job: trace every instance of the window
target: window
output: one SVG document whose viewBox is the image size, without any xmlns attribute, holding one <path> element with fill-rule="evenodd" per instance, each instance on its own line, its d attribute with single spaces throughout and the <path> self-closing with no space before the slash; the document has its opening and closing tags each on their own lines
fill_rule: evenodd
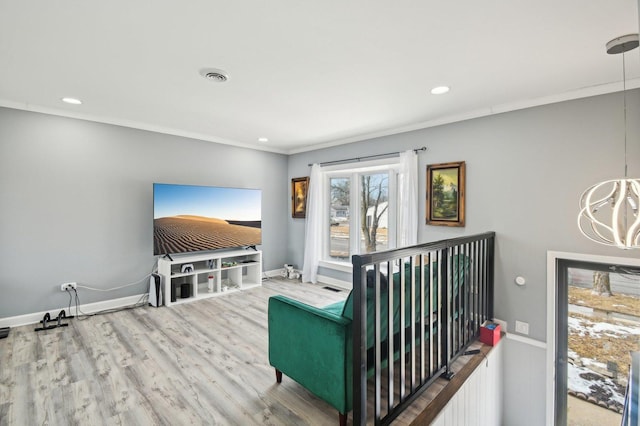
<svg viewBox="0 0 640 426">
<path fill-rule="evenodd" d="M 335 170 L 325 172 L 327 193 L 325 210 L 329 214 L 326 222 L 325 260 L 336 262 L 350 262 L 351 255 L 374 252 L 396 247 L 396 200 L 397 164 L 386 164 L 349 169 Z"/>
<path fill-rule="evenodd" d="M 621 423 L 621 411 L 625 402 L 626 384 L 629 378 L 629 367 L 632 353 L 640 350 L 640 285 L 640 268 L 636 260 L 583 255 L 570 255 L 569 258 L 551 257 L 555 270 L 555 280 L 550 287 L 555 294 L 555 311 L 550 312 L 555 328 L 555 338 L 551 338 L 556 347 L 550 351 L 555 371 L 548 374 L 547 385 L 555 386 L 555 401 L 547 400 L 555 412 L 555 424 L 587 424 L 592 416 L 596 415 L 611 419 L 611 424 Z M 593 402 L 592 408 L 586 412 L 577 408 L 580 399 Z"/>
</svg>

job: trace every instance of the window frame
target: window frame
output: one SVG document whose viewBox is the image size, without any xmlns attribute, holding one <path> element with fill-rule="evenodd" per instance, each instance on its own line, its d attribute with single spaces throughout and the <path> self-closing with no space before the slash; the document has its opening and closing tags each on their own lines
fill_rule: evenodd
<svg viewBox="0 0 640 426">
<path fill-rule="evenodd" d="M 545 398 L 546 408 L 545 416 L 546 424 L 556 424 L 559 415 L 563 416 L 557 411 L 563 407 L 557 404 L 564 404 L 562 400 L 558 400 L 558 387 L 559 375 L 564 373 L 558 369 L 557 362 L 563 358 L 562 354 L 564 350 L 561 346 L 567 335 L 566 329 L 568 322 L 562 307 L 567 301 L 565 295 L 568 290 L 566 286 L 566 280 L 561 277 L 568 267 L 572 267 L 576 264 L 587 263 L 605 265 L 615 265 L 628 267 L 632 269 L 640 268 L 640 259 L 628 257 L 620 257 L 580 253 L 553 251 L 547 251 L 547 263 L 546 298 L 547 312 L 546 343 L 525 337 L 517 336 L 520 341 L 546 350 Z"/>
<path fill-rule="evenodd" d="M 322 257 L 319 265 L 346 272 L 351 272 L 351 255 L 360 253 L 360 215 L 352 212 L 359 212 L 360 206 L 359 196 L 361 188 L 361 175 L 387 172 L 389 177 L 388 184 L 388 218 L 387 239 L 388 249 L 397 248 L 397 222 L 398 188 L 399 158 L 388 159 L 358 162 L 357 164 L 351 163 L 324 167 L 322 171 L 323 215 L 322 219 L 323 225 Z M 343 261 L 330 257 L 330 219 L 331 202 L 330 197 L 330 182 L 331 178 L 350 178 L 350 183 L 349 253 L 348 260 Z"/>
</svg>

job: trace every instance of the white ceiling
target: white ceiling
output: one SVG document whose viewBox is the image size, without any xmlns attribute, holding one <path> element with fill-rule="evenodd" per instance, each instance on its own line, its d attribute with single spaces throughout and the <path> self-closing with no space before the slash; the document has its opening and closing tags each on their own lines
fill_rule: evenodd
<svg viewBox="0 0 640 426">
<path fill-rule="evenodd" d="M 0 0 L 0 106 L 45 112 L 284 153 L 298 152 L 530 106 L 619 90 L 622 86 L 622 56 L 605 54 L 605 43 L 618 36 L 638 32 L 638 0 L 518 0 L 458 1 L 302 0 L 188 1 Z M 627 87 L 640 87 L 640 56 L 637 49 L 627 56 Z M 228 83 L 211 83 L 199 75 L 200 68 L 221 68 L 230 74 Z M 451 85 L 449 94 L 436 96 L 429 93 L 432 86 Z M 61 97 L 79 97 L 84 103 L 79 106 L 63 104 Z M 258 137 L 269 137 L 269 143 L 257 142 Z"/>
</svg>

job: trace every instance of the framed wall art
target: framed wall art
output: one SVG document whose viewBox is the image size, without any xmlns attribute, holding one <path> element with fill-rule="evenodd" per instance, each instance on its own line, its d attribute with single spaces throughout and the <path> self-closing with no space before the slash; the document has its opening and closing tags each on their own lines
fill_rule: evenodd
<svg viewBox="0 0 640 426">
<path fill-rule="evenodd" d="M 309 181 L 309 177 L 303 177 L 299 178 L 292 178 L 292 218 L 306 218 L 306 208 L 307 194 Z"/>
<path fill-rule="evenodd" d="M 426 190 L 426 225 L 450 226 L 461 227 L 465 226 L 465 161 L 457 162 L 427 165 Z"/>
</svg>

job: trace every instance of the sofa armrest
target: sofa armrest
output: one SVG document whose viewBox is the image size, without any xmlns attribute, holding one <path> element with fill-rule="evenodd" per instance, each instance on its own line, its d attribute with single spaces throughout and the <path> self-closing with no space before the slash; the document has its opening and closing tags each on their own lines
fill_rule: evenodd
<svg viewBox="0 0 640 426">
<path fill-rule="evenodd" d="M 269 299 L 268 312 L 269 342 L 269 362 L 273 366 L 343 413 L 349 412 L 351 406 L 350 396 L 351 380 L 350 371 L 351 355 L 351 320 L 283 296 L 274 296 Z"/>
</svg>

